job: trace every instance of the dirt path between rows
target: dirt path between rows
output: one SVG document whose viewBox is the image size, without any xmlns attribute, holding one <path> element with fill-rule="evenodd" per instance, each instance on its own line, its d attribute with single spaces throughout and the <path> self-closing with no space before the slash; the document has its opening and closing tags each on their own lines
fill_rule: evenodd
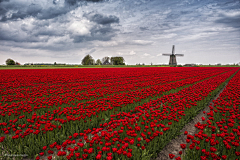
<svg viewBox="0 0 240 160">
<path fill-rule="evenodd" d="M 202 118 L 203 116 L 206 120 L 207 118 L 207 113 L 211 111 L 210 110 L 209 105 L 213 103 L 212 101 L 217 99 L 219 96 L 219 94 L 223 92 L 223 91 L 226 87 L 228 83 L 228 81 L 225 85 L 219 92 L 208 104 L 205 108 L 206 109 L 201 110 L 198 115 L 181 130 L 181 135 L 178 136 L 174 139 L 169 142 L 158 155 L 159 156 L 155 159 L 158 160 L 172 160 L 169 158 L 169 154 L 173 154 L 175 155 L 174 159 L 177 157 L 181 157 L 179 153 L 179 151 L 182 151 L 182 149 L 180 146 L 180 144 L 186 144 L 186 140 L 187 136 L 185 135 L 184 134 L 185 131 L 189 132 L 187 133 L 193 135 L 199 131 L 194 125 L 198 123 L 199 121 L 201 124 L 203 123 Z M 204 115 L 203 111 L 207 112 Z"/>
</svg>

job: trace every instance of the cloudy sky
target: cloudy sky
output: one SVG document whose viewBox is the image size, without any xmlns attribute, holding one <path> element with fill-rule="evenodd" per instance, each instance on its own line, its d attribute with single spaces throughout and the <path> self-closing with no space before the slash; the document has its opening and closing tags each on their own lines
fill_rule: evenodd
<svg viewBox="0 0 240 160">
<path fill-rule="evenodd" d="M 39 63 L 43 62 L 50 63 L 58 62 L 56 63 L 78 64 L 84 56 L 88 54 L 92 55 L 95 60 L 107 56 L 123 56 L 127 64 L 145 63 L 146 64 L 168 64 L 169 58 L 161 55 L 161 53 L 170 53 L 172 50 L 172 45 L 175 45 L 175 51 L 179 54 L 185 55 L 176 59 L 179 64 L 192 63 L 210 64 L 221 63 L 223 64 L 240 62 L 240 0 L 123 0 L 16 0 L 0 0 L 0 64 L 4 64 L 6 59 L 11 58 L 23 64 L 28 62 Z"/>
</svg>

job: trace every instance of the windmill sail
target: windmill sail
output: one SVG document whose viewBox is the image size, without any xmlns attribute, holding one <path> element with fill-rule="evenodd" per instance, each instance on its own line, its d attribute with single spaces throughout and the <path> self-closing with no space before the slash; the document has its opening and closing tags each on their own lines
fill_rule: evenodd
<svg viewBox="0 0 240 160">
<path fill-rule="evenodd" d="M 177 56 L 184 56 L 184 54 L 174 54 Z"/>
<path fill-rule="evenodd" d="M 176 53 L 175 52 L 175 45 L 173 45 L 172 50 L 172 54 Z"/>
<path fill-rule="evenodd" d="M 171 54 L 165 53 L 161 54 L 164 56 L 169 56 L 173 54 Z"/>
</svg>

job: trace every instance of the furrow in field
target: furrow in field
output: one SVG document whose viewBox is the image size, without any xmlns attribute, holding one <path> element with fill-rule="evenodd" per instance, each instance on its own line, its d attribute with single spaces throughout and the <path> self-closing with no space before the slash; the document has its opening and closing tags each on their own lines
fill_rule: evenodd
<svg viewBox="0 0 240 160">
<path fill-rule="evenodd" d="M 213 101 L 217 99 L 222 92 L 224 91 L 230 80 L 235 79 L 233 78 L 231 78 L 224 82 L 225 83 L 224 86 L 223 86 L 219 88 L 220 90 L 216 95 L 215 97 L 210 100 L 210 101 L 203 110 L 199 111 L 198 115 L 195 116 L 194 119 L 184 126 L 182 130 L 180 131 L 181 135 L 178 136 L 170 142 L 168 143 L 158 155 L 159 156 L 155 159 L 158 160 L 170 160 L 169 154 L 171 154 L 175 155 L 175 158 L 184 156 L 183 155 L 184 151 L 181 147 L 182 144 L 184 148 L 184 146 L 186 142 L 186 135 L 193 135 L 193 136 L 197 133 L 198 129 L 194 126 L 199 123 L 201 124 L 204 122 L 203 118 L 207 119 L 207 114 L 205 114 L 210 112 L 210 110 L 209 106 L 213 104 Z M 198 158 L 200 157 L 196 157 L 194 158 Z M 231 76 L 233 77 L 235 75 Z"/>
<path fill-rule="evenodd" d="M 240 102 L 239 98 L 240 94 L 240 71 L 230 80 L 228 84 L 220 94 L 209 106 L 210 110 L 205 112 L 205 116 L 202 120 L 202 123 L 198 122 L 194 125 L 197 130 L 192 136 L 190 132 L 185 138 L 185 144 L 187 149 L 181 158 L 185 160 L 194 158 L 207 159 L 239 159 L 240 155 L 239 149 L 240 135 L 240 126 L 239 128 L 240 120 L 240 110 L 239 112 Z"/>
</svg>

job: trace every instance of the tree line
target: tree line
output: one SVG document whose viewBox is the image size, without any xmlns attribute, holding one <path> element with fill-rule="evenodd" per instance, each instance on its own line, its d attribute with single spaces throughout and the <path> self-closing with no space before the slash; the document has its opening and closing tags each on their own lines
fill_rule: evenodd
<svg viewBox="0 0 240 160">
<path fill-rule="evenodd" d="M 81 64 L 84 65 L 125 65 L 124 61 L 125 61 L 123 57 L 103 57 L 102 60 L 98 59 L 97 58 L 96 63 L 92 56 L 88 54 L 89 55 L 87 55 L 82 59 Z M 20 65 L 20 63 L 16 62 L 12 59 L 11 60 L 10 58 L 6 60 L 6 65 Z M 54 65 L 57 65 L 56 61 L 55 63 L 54 61 Z"/>
<path fill-rule="evenodd" d="M 20 63 L 18 62 L 13 61 L 15 60 L 8 58 L 10 59 L 8 59 L 4 62 L 6 62 L 6 65 L 20 65 Z"/>
<path fill-rule="evenodd" d="M 82 60 L 81 64 L 84 65 L 125 65 L 124 61 L 125 61 L 123 57 L 103 57 L 102 60 L 98 59 L 97 58 L 96 63 L 92 56 L 88 54 L 88 55 L 85 56 Z"/>
</svg>

